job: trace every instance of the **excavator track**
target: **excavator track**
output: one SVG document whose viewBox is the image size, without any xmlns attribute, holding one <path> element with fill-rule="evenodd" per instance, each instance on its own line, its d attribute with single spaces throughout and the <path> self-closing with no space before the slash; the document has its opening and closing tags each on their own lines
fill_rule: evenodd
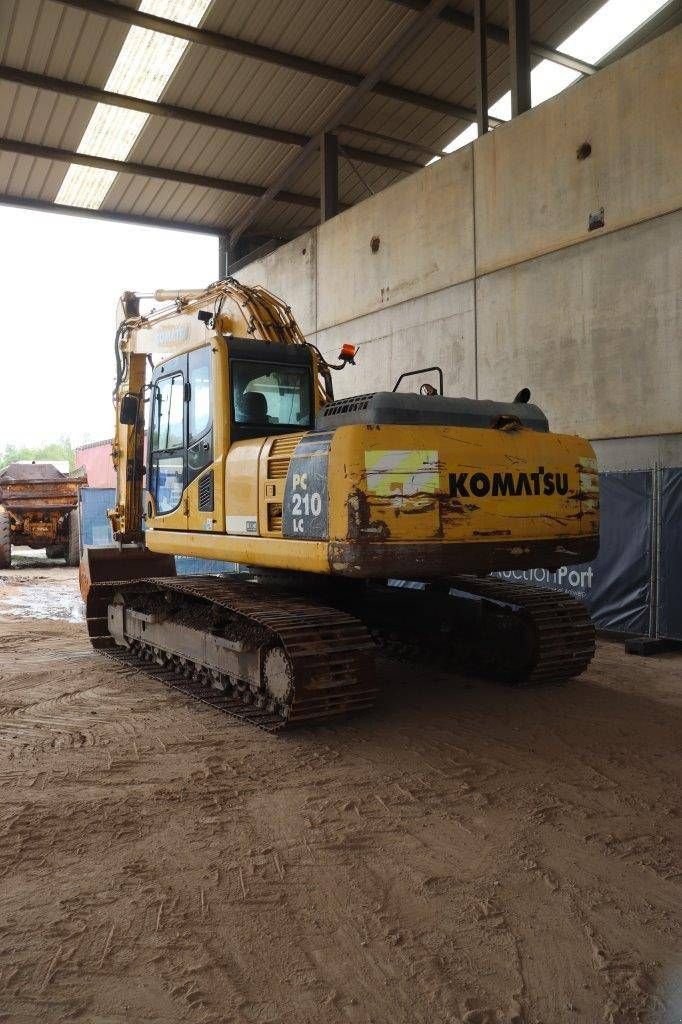
<svg viewBox="0 0 682 1024">
<path fill-rule="evenodd" d="M 530 686 L 562 683 L 583 673 L 594 657 L 596 641 L 595 629 L 585 605 L 569 595 L 543 588 L 513 583 L 490 577 L 457 576 L 416 590 L 399 587 L 385 587 L 380 595 L 374 594 L 362 616 L 377 641 L 390 655 L 497 679 L 515 686 Z"/>
<path fill-rule="evenodd" d="M 118 662 L 141 667 L 148 674 L 184 694 L 269 732 L 373 707 L 379 693 L 374 668 L 375 643 L 395 658 L 496 679 L 518 686 L 560 684 L 585 672 L 595 652 L 595 630 L 585 605 L 566 594 L 489 577 L 458 576 L 416 589 L 376 585 L 363 590 L 307 586 L 314 596 L 305 601 L 299 589 L 243 579 L 229 581 L 216 577 L 153 578 L 92 584 L 86 602 L 88 629 L 93 645 Z M 110 630 L 117 603 L 154 621 L 168 621 L 171 628 L 198 628 L 203 635 L 227 638 L 225 642 L 257 652 L 264 662 L 257 681 L 219 670 L 193 652 L 162 645 L 140 634 L 117 644 Z M 271 686 L 267 665 L 274 663 L 280 686 Z M 281 686 L 283 668 L 287 687 Z"/>
<path fill-rule="evenodd" d="M 374 670 L 374 644 L 364 624 L 344 612 L 266 590 L 262 585 L 213 577 L 158 578 L 92 584 L 86 606 L 88 629 L 93 646 L 120 662 L 138 666 L 165 684 L 222 711 L 271 732 L 372 707 L 379 693 Z M 223 671 L 202 652 L 201 641 L 236 663 L 251 665 L 251 671 Z M 108 627 L 124 617 L 140 630 L 117 644 Z M 159 635 L 172 638 L 165 648 L 154 640 Z M 257 658 L 257 678 L 252 668 Z"/>
<path fill-rule="evenodd" d="M 547 589 L 506 582 L 495 578 L 480 579 L 469 577 L 456 577 L 448 581 L 452 589 L 465 592 L 486 602 L 491 602 L 519 617 L 526 624 L 531 657 L 523 673 L 515 681 L 516 685 L 530 686 L 564 682 L 581 674 L 586 670 L 595 654 L 596 644 L 595 628 L 585 605 L 570 595 Z"/>
</svg>

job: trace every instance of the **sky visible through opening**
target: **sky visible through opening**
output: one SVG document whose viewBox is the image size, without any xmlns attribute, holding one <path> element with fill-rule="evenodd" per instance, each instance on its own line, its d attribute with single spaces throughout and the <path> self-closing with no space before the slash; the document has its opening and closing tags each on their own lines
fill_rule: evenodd
<svg viewBox="0 0 682 1024">
<path fill-rule="evenodd" d="M 74 443 L 113 436 L 113 408 L 111 399 L 115 370 L 113 350 L 117 299 L 125 289 L 147 292 L 160 288 L 203 288 L 218 277 L 218 247 L 216 237 L 84 219 L 64 214 L 42 213 L 0 206 L 0 277 L 4 294 L 1 338 L 3 395 L 0 404 L 0 451 L 10 444 L 34 446 L 68 435 Z"/>
<path fill-rule="evenodd" d="M 667 4 L 670 0 L 608 0 L 601 8 L 555 48 L 592 64 L 596 64 L 640 26 Z M 533 107 L 558 94 L 582 77 L 580 73 L 550 61 L 542 60 L 531 72 L 531 98 Z M 453 152 L 476 139 L 478 134 L 477 124 L 471 124 L 442 149 L 445 154 Z M 489 114 L 505 121 L 511 119 L 511 94 L 508 90 L 502 97 L 489 108 Z M 437 161 L 440 157 L 434 157 L 429 163 Z"/>
</svg>

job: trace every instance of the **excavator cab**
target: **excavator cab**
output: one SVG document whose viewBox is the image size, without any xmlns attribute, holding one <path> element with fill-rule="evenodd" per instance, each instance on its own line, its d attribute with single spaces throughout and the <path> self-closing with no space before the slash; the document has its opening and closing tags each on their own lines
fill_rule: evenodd
<svg viewBox="0 0 682 1024">
<path fill-rule="evenodd" d="M 309 348 L 248 339 L 215 337 L 207 344 L 159 363 L 153 371 L 150 387 L 150 408 L 146 463 L 148 469 L 144 509 L 148 529 L 223 531 L 226 460 L 233 445 L 312 429 L 317 408 L 312 353 Z"/>
<path fill-rule="evenodd" d="M 314 425 L 315 411 L 315 397 L 311 351 L 307 347 L 258 342 L 245 339 L 232 338 L 227 341 L 231 409 L 230 426 L 230 442 L 308 430 Z"/>
</svg>

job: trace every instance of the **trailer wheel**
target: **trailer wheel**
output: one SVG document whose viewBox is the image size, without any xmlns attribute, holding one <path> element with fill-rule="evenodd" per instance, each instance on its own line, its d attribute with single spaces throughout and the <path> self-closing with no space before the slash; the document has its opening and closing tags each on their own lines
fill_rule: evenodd
<svg viewBox="0 0 682 1024">
<path fill-rule="evenodd" d="M 0 569 L 10 568 L 11 564 L 11 537 L 10 518 L 8 513 L 5 509 L 0 507 Z"/>
<path fill-rule="evenodd" d="M 68 541 L 66 553 L 66 564 L 71 567 L 77 567 L 80 563 L 80 533 L 79 512 L 78 508 L 73 508 L 69 514 L 69 524 Z"/>
<path fill-rule="evenodd" d="M 66 557 L 66 548 L 62 545 L 51 545 L 46 548 L 46 557 L 51 560 Z"/>
</svg>

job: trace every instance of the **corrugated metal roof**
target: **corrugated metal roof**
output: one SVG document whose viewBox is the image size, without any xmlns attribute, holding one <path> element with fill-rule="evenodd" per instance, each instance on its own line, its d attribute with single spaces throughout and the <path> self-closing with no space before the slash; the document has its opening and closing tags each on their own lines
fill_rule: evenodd
<svg viewBox="0 0 682 1024">
<path fill-rule="evenodd" d="M 363 74 L 368 72 L 400 28 L 416 16 L 413 9 L 385 0 L 214 0 L 201 27 Z M 348 91 L 345 85 L 192 41 L 162 95 L 163 102 L 309 135 L 321 130 L 330 111 Z M 51 0 L 4 0 L 0 5 L 0 62 L 13 67 L 103 89 L 128 29 L 123 23 Z M 270 187 L 300 147 L 158 116 L 150 116 L 128 159 L 138 163 Z M 115 213 L 229 229 L 255 200 L 210 188 L 120 173 L 115 180 L 101 209 Z M 445 21 L 437 21 L 388 76 L 392 83 L 473 109 L 475 89 L 472 34 Z M 75 152 L 94 109 L 95 102 L 0 80 L 0 137 Z M 439 150 L 467 125 L 451 115 L 373 93 L 353 121 L 359 127 Z M 53 202 L 69 165 L 51 159 L 0 152 L 0 196 Z M 557 45 L 600 6 L 604 0 L 532 0 L 532 37 L 549 46 Z M 402 178 L 404 171 L 343 159 L 340 176 L 341 200 L 350 205 Z M 317 222 L 317 210 L 277 201 L 265 210 L 252 229 L 262 234 L 294 234 Z M 489 88 L 491 104 L 508 89 L 508 47 L 489 40 Z M 359 136 L 342 139 L 357 147 L 423 164 L 429 158 L 407 146 Z M 288 188 L 312 196 L 319 194 L 319 162 L 314 156 Z M 488 0 L 488 20 L 503 25 L 507 22 L 507 0 Z M 472 0 L 459 0 L 450 6 L 471 15 Z M 137 7 L 132 0 L 119 6 Z"/>
</svg>

